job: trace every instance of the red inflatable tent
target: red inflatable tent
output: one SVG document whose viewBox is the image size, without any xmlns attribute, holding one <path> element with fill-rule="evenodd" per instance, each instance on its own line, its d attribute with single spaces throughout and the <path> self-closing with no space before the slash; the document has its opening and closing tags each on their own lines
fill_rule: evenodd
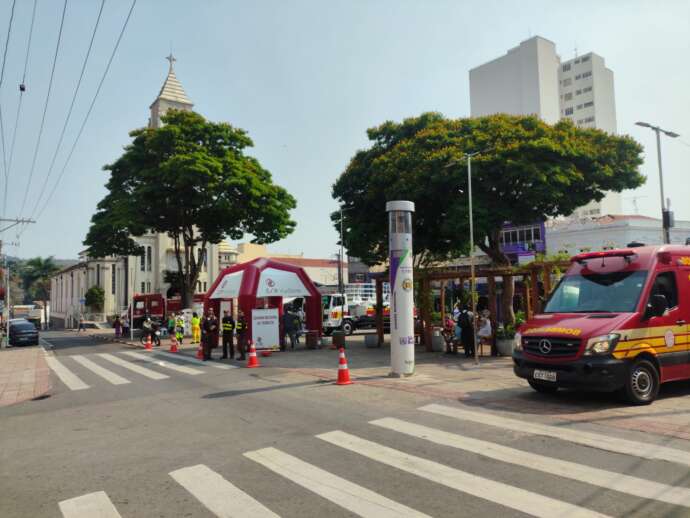
<svg viewBox="0 0 690 518">
<path fill-rule="evenodd" d="M 257 259 L 229 267 L 220 272 L 207 294 L 204 306 L 205 311 L 211 306 L 217 315 L 220 313 L 220 300 L 238 300 L 238 308 L 242 310 L 246 316 L 249 327 L 249 336 L 252 337 L 251 322 L 252 309 L 269 307 L 279 309 L 279 314 L 282 318 L 282 297 L 305 297 L 305 306 L 306 326 L 308 331 L 316 331 L 321 337 L 322 329 L 322 317 L 321 294 L 301 267 L 264 258 Z"/>
</svg>

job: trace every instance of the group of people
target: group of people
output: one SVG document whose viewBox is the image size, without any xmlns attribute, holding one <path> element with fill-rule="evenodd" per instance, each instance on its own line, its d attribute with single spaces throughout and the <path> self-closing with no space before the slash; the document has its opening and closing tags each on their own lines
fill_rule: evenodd
<svg viewBox="0 0 690 518">
<path fill-rule="evenodd" d="M 477 318 L 466 304 L 461 307 L 460 303 L 456 303 L 454 307 L 452 315 L 447 316 L 444 326 L 444 333 L 446 336 L 446 354 L 458 354 L 458 346 L 463 346 L 465 357 L 473 357 L 475 354 L 475 330 L 481 346 L 490 342 L 493 335 L 490 316 L 490 312 L 486 309 L 480 311 Z"/>
<path fill-rule="evenodd" d="M 243 362 L 246 358 L 247 344 L 247 322 L 243 311 L 239 309 L 236 321 L 228 310 L 224 310 L 222 320 L 218 321 L 213 309 L 209 308 L 205 316 L 201 318 L 194 312 L 192 318 L 192 343 L 200 343 L 202 348 L 204 361 L 212 359 L 212 351 L 218 344 L 219 332 L 221 337 L 222 349 L 221 359 L 236 359 Z M 235 335 L 239 356 L 235 358 Z"/>
<path fill-rule="evenodd" d="M 121 337 L 126 336 L 130 333 L 130 326 L 129 319 L 126 314 L 122 319 L 120 316 L 116 316 L 112 326 L 114 327 L 116 339 Z"/>
</svg>

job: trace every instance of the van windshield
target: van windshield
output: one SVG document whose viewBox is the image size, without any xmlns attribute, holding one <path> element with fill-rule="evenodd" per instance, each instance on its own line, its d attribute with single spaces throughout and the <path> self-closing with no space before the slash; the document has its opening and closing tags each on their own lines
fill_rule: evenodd
<svg viewBox="0 0 690 518">
<path fill-rule="evenodd" d="M 547 304 L 544 313 L 578 313 L 601 312 L 634 312 L 647 276 L 647 271 L 636 271 L 601 273 L 588 273 L 565 276 L 554 291 Z"/>
</svg>

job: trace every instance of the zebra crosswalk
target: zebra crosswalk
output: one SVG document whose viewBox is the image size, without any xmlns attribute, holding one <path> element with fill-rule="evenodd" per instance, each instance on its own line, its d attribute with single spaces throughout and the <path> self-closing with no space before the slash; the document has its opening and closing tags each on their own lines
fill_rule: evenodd
<svg viewBox="0 0 690 518">
<path fill-rule="evenodd" d="M 97 378 L 115 386 L 127 385 L 138 379 L 144 378 L 150 380 L 157 381 L 169 379 L 174 375 L 195 376 L 218 369 L 223 370 L 234 369 L 238 366 L 212 362 L 205 362 L 180 354 L 174 354 L 163 351 L 146 352 L 124 351 L 117 353 L 96 353 L 87 355 L 79 354 L 56 356 L 51 352 L 45 351 L 45 357 L 47 364 L 59 380 L 69 391 L 79 391 L 92 388 L 92 381 L 87 381 L 89 376 L 93 375 Z"/>
<path fill-rule="evenodd" d="M 527 436 L 550 437 L 559 443 L 583 446 L 582 438 L 602 440 L 596 446 L 602 455 L 621 455 L 620 448 L 612 448 L 605 439 L 613 437 L 575 427 L 565 427 L 525 421 L 517 421 L 497 414 L 455 406 L 436 404 L 422 407 L 412 416 L 405 419 L 386 417 L 369 421 L 355 433 L 342 430 L 331 430 L 304 439 L 327 445 L 329 457 L 355 454 L 364 462 L 391 468 L 384 479 L 376 479 L 365 487 L 339 463 L 338 474 L 329 471 L 333 464 L 316 455 L 306 460 L 303 453 L 289 451 L 291 446 L 282 449 L 276 444 L 243 452 L 237 462 L 243 458 L 251 461 L 251 480 L 262 479 L 262 485 L 246 484 L 247 465 L 241 470 L 230 470 L 222 460 L 217 466 L 198 464 L 172 470 L 168 475 L 192 500 L 189 505 L 197 505 L 216 516 L 226 518 L 277 517 L 285 510 L 267 495 L 265 489 L 282 480 L 300 491 L 300 514 L 310 516 L 310 504 L 315 509 L 327 502 L 350 514 L 367 518 L 424 517 L 439 515 L 438 508 L 424 509 L 424 503 L 405 498 L 397 502 L 393 488 L 403 487 L 400 477 L 414 477 L 427 483 L 452 490 L 461 498 L 470 497 L 491 506 L 499 506 L 509 511 L 537 517 L 597 518 L 622 514 L 620 507 L 603 508 L 602 502 L 552 491 L 558 484 L 525 487 L 523 474 L 536 472 L 555 481 L 572 480 L 592 488 L 587 494 L 601 493 L 631 497 L 651 504 L 673 506 L 679 516 L 690 512 L 690 487 L 659 482 L 650 474 L 644 478 L 575 461 L 537 453 L 457 433 L 458 421 L 495 430 L 518 432 Z M 80 518 L 90 516 L 119 517 L 119 513 L 101 487 L 98 491 L 59 502 L 59 508 L 65 518 Z M 626 455 L 636 462 L 665 462 L 670 469 L 684 469 L 686 450 L 661 446 L 625 439 Z M 500 469 L 501 480 L 495 480 L 485 473 L 474 473 L 463 461 L 468 453 L 512 469 Z M 431 455 L 429 448 L 443 448 L 443 456 Z M 443 516 L 457 516 L 457 509 L 448 508 Z M 433 415 L 433 425 L 421 422 Z M 161 509 L 160 515 L 169 516 L 167 510 Z"/>
</svg>

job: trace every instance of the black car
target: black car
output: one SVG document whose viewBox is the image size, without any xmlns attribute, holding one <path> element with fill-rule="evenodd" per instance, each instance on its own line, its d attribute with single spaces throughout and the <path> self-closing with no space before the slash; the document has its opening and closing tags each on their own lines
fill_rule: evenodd
<svg viewBox="0 0 690 518">
<path fill-rule="evenodd" d="M 9 344 L 13 346 L 26 345 L 39 345 L 39 332 L 35 325 L 28 321 L 22 321 L 16 322 L 9 322 L 10 329 L 9 330 Z"/>
</svg>

